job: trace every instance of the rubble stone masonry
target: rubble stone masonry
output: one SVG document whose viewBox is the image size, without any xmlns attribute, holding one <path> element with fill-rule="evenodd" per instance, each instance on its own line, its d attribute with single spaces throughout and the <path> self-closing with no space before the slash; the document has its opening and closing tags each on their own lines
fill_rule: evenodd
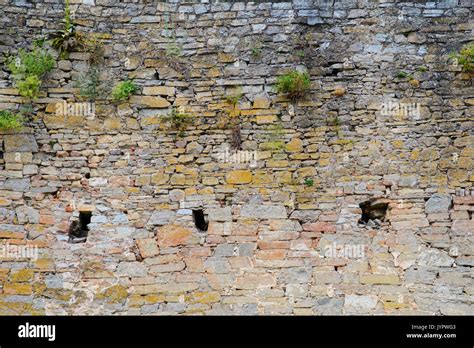
<svg viewBox="0 0 474 348">
<path fill-rule="evenodd" d="M 70 2 L 79 31 L 99 34 L 105 46 L 105 60 L 99 71 L 106 86 L 131 78 L 139 89 L 127 102 L 113 103 L 107 94 L 85 112 L 57 112 L 58 105 L 82 103 L 73 80 L 88 69 L 88 53 L 72 52 L 47 75 L 32 117 L 21 131 L 0 133 L 0 246 L 0 314 L 182 314 L 305 315 L 364 314 L 474 314 L 474 186 L 474 93 L 472 76 L 463 72 L 448 55 L 473 39 L 473 9 L 471 0 L 416 1 L 374 0 L 299 0 L 269 3 L 197 3 L 125 2 L 117 0 L 75 0 Z M 62 1 L 0 0 L 0 53 L 14 53 L 39 37 L 60 29 L 65 7 Z M 307 70 L 311 77 L 311 89 L 304 99 L 292 102 L 274 91 L 275 78 L 291 69 Z M 0 71 L 0 109 L 16 109 L 23 103 L 6 68 Z M 67 233 L 71 222 L 90 212 L 87 241 L 73 244 Z M 192 116 L 194 123 L 183 131 L 173 130 L 163 119 L 173 107 Z M 241 147 L 233 150 L 234 131 L 227 118 L 239 120 Z M 22 247 L 35 248 L 38 257 L 5 252 Z M 196 228 L 201 209 L 206 227 Z M 228 98 L 242 94 L 234 106 Z M 170 45 L 180 50 L 168 56 Z M 246 156 L 232 156 L 241 149 Z"/>
</svg>

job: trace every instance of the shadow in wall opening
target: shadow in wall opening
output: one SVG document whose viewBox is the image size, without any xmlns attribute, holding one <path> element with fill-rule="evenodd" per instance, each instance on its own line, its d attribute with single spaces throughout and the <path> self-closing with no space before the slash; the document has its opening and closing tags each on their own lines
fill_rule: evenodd
<svg viewBox="0 0 474 348">
<path fill-rule="evenodd" d="M 197 210 L 193 210 L 193 218 L 196 228 L 204 232 L 208 230 L 208 226 L 207 215 L 206 213 L 205 215 L 202 209 L 195 209 Z"/>
<path fill-rule="evenodd" d="M 73 244 L 80 243 L 84 243 L 87 239 L 89 229 L 88 225 L 91 223 L 92 212 L 84 211 L 79 211 L 79 221 L 75 220 L 71 222 L 69 229 L 69 238 L 68 242 Z"/>
<path fill-rule="evenodd" d="M 385 221 L 386 215 L 388 208 L 388 203 L 369 200 L 370 201 L 365 201 L 359 204 L 362 211 L 362 215 L 358 222 L 359 224 L 363 224 L 372 227 L 380 227 L 381 223 Z"/>
</svg>

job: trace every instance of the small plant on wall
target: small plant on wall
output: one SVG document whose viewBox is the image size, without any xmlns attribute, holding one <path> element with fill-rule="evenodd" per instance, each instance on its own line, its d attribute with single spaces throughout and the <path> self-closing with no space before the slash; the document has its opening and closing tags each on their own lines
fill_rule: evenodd
<svg viewBox="0 0 474 348">
<path fill-rule="evenodd" d="M 235 114 L 237 111 L 237 107 L 238 103 L 242 97 L 243 95 L 240 89 L 238 89 L 235 93 L 231 95 L 227 95 L 225 98 L 227 103 L 232 106 L 232 112 Z"/>
<path fill-rule="evenodd" d="M 100 68 L 104 61 L 104 51 L 103 44 L 96 35 L 92 35 L 86 42 L 86 45 L 83 51 L 89 54 L 89 62 L 90 66 L 87 72 L 79 74 L 73 85 L 80 90 L 80 97 L 90 101 L 94 101 L 100 97 L 104 97 L 110 90 L 107 84 L 100 80 Z"/>
<path fill-rule="evenodd" d="M 6 110 L 0 110 L 0 130 L 5 130 L 9 131 L 12 130 L 17 131 L 21 129 L 22 127 L 23 122 L 23 118 L 20 114 L 16 114 L 10 111 Z"/>
<path fill-rule="evenodd" d="M 76 25 L 71 18 L 71 14 L 69 0 L 66 0 L 65 7 L 65 13 L 64 17 L 62 21 L 64 25 L 63 29 L 55 33 L 50 36 L 51 42 L 51 46 L 56 49 L 59 50 L 61 59 L 67 59 L 68 53 L 75 49 L 84 49 L 87 44 L 86 39 L 84 35 L 76 31 Z"/>
<path fill-rule="evenodd" d="M 472 74 L 474 73 L 474 42 L 464 46 L 458 53 L 451 53 L 450 58 L 454 59 L 455 63 L 459 65 L 461 65 L 463 71 Z"/>
<path fill-rule="evenodd" d="M 238 104 L 243 95 L 241 89 L 237 89 L 234 93 L 226 96 L 226 102 L 232 107 L 228 112 L 228 118 L 227 120 L 229 128 L 231 128 L 231 145 L 233 149 L 238 150 L 241 148 L 241 142 L 242 144 L 241 136 L 240 115 L 240 111 L 238 108 Z"/>
<path fill-rule="evenodd" d="M 107 88 L 101 82 L 99 76 L 99 69 L 95 66 L 91 66 L 89 70 L 85 73 L 81 74 L 74 83 L 74 87 L 79 88 L 79 93 L 81 98 L 91 101 L 94 101 L 98 98 L 103 96 L 106 92 Z"/>
<path fill-rule="evenodd" d="M 98 66 L 103 63 L 104 59 L 104 47 L 103 43 L 100 39 L 99 35 L 95 34 L 90 34 L 85 40 L 85 44 L 82 51 L 89 54 L 89 62 L 91 66 Z"/>
<path fill-rule="evenodd" d="M 314 185 L 314 180 L 311 178 L 305 178 L 304 181 L 305 186 L 309 187 L 313 187 Z"/>
<path fill-rule="evenodd" d="M 258 40 L 256 40 L 252 42 L 250 46 L 250 52 L 252 57 L 256 59 L 262 56 L 262 52 L 263 46 L 262 42 Z"/>
<path fill-rule="evenodd" d="M 131 81 L 129 80 L 124 80 L 126 81 L 119 82 L 112 90 L 112 100 L 115 102 L 119 102 L 127 100 L 137 89 L 136 85 Z"/>
<path fill-rule="evenodd" d="M 185 131 L 188 127 L 194 123 L 194 119 L 192 115 L 186 113 L 185 114 L 183 110 L 179 110 L 173 107 L 168 115 L 162 116 L 162 120 L 169 123 L 171 129 L 179 131 L 179 136 L 183 136 Z"/>
<path fill-rule="evenodd" d="M 300 72 L 296 70 L 294 70 L 278 77 L 276 82 L 275 89 L 277 93 L 285 95 L 290 99 L 294 101 L 303 98 L 309 90 L 311 83 L 310 78 L 308 73 L 304 72 Z"/>
<path fill-rule="evenodd" d="M 168 23 L 169 15 L 165 19 L 165 26 L 166 36 L 168 37 L 168 41 L 161 57 L 165 61 L 168 66 L 177 72 L 184 75 L 187 79 L 189 72 L 189 68 L 187 62 L 181 58 L 183 58 L 183 50 L 182 45 L 177 42 L 176 31 L 173 27 L 173 23 Z M 184 78 L 181 75 L 180 79 Z"/>
<path fill-rule="evenodd" d="M 314 40 L 311 32 L 297 32 L 290 36 L 289 41 L 294 43 L 293 50 L 294 60 L 302 62 L 306 66 L 310 68 L 318 61 L 316 58 L 319 53 L 315 46 L 315 40 Z"/>
<path fill-rule="evenodd" d="M 165 50 L 165 53 L 167 57 L 177 59 L 181 57 L 182 55 L 182 50 L 180 46 L 174 41 L 168 43 Z"/>
<path fill-rule="evenodd" d="M 53 69 L 55 63 L 51 54 L 44 49 L 37 47 L 30 51 L 22 50 L 19 51 L 17 56 L 12 56 L 7 59 L 7 68 L 11 71 L 13 78 L 21 96 L 34 100 L 38 97 L 42 83 L 42 77 Z"/>
<path fill-rule="evenodd" d="M 238 150 L 241 146 L 241 137 L 240 114 L 240 110 L 238 106 L 239 102 L 243 96 L 241 88 L 237 88 L 230 93 L 224 96 L 226 106 L 222 109 L 217 122 L 216 126 L 220 129 L 231 129 L 231 137 L 230 142 L 232 148 Z"/>
<path fill-rule="evenodd" d="M 401 79 L 410 79 L 413 77 L 410 74 L 404 71 L 398 71 L 396 75 L 396 77 L 400 78 Z"/>
<path fill-rule="evenodd" d="M 417 88 L 420 86 L 420 81 L 417 79 L 416 79 L 410 74 L 404 71 L 398 71 L 396 75 L 395 76 L 400 79 L 406 79 L 412 87 Z"/>
</svg>

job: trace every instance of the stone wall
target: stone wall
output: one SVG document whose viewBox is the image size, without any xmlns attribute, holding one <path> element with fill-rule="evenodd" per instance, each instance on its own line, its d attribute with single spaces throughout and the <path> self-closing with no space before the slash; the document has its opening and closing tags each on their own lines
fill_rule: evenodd
<svg viewBox="0 0 474 348">
<path fill-rule="evenodd" d="M 473 314 L 474 221 L 473 120 L 474 91 L 471 79 L 447 55 L 472 39 L 473 26 L 471 1 L 409 2 L 356 0 L 330 1 L 296 0 L 292 3 L 138 4 L 108 0 L 82 1 L 72 1 L 79 30 L 101 34 L 106 54 L 100 75 L 107 86 L 129 77 L 140 89 L 129 101 L 116 105 L 106 98 L 97 100 L 93 117 L 56 115 L 56 103 L 80 101 L 73 80 L 88 69 L 88 53 L 72 53 L 49 74 L 31 120 L 20 133 L 0 135 L 4 158 L 0 163 L 0 242 L 12 246 L 28 246 L 38 251 L 38 258 L 0 258 L 0 314 L 317 314 Z M 60 1 L 0 1 L 0 51 L 12 53 L 41 36 L 59 29 L 64 11 Z M 303 100 L 292 102 L 274 92 L 275 77 L 293 68 L 309 71 L 313 88 Z M 23 103 L 6 69 L 0 71 L 0 109 L 16 109 Z M 239 117 L 242 150 L 256 156 L 256 161 L 237 161 L 226 153 L 236 132 L 225 125 L 230 117 Z M 68 243 L 68 227 L 83 212 L 93 212 L 86 243 Z M 183 132 L 172 130 L 162 119 L 174 105 L 194 117 L 194 124 Z M 192 211 L 200 209 L 208 216 L 208 231 L 196 229 Z M 377 215 L 364 222 L 360 204 L 369 201 L 378 208 Z M 416 107 L 409 112 L 386 110 L 387 102 Z M 164 54 L 170 43 L 181 48 L 181 56 L 171 59 Z M 226 99 L 241 92 L 242 96 L 234 107 Z M 412 78 L 398 76 L 401 70 Z"/>
</svg>

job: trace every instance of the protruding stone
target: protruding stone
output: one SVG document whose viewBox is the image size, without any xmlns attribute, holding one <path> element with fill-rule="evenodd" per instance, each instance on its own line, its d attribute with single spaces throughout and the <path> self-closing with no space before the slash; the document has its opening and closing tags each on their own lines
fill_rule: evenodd
<svg viewBox="0 0 474 348">
<path fill-rule="evenodd" d="M 448 212 L 451 205 L 451 198 L 449 195 L 435 194 L 425 203 L 425 212 L 429 214 L 433 213 L 437 213 Z"/>
<path fill-rule="evenodd" d="M 4 144 L 5 152 L 38 152 L 38 146 L 34 137 L 32 134 L 16 134 L 14 135 L 3 135 L 4 140 Z"/>
<path fill-rule="evenodd" d="M 420 253 L 418 259 L 418 263 L 420 266 L 441 267 L 450 267 L 454 263 L 454 259 L 452 258 L 446 253 L 436 249 L 426 250 Z"/>
</svg>

